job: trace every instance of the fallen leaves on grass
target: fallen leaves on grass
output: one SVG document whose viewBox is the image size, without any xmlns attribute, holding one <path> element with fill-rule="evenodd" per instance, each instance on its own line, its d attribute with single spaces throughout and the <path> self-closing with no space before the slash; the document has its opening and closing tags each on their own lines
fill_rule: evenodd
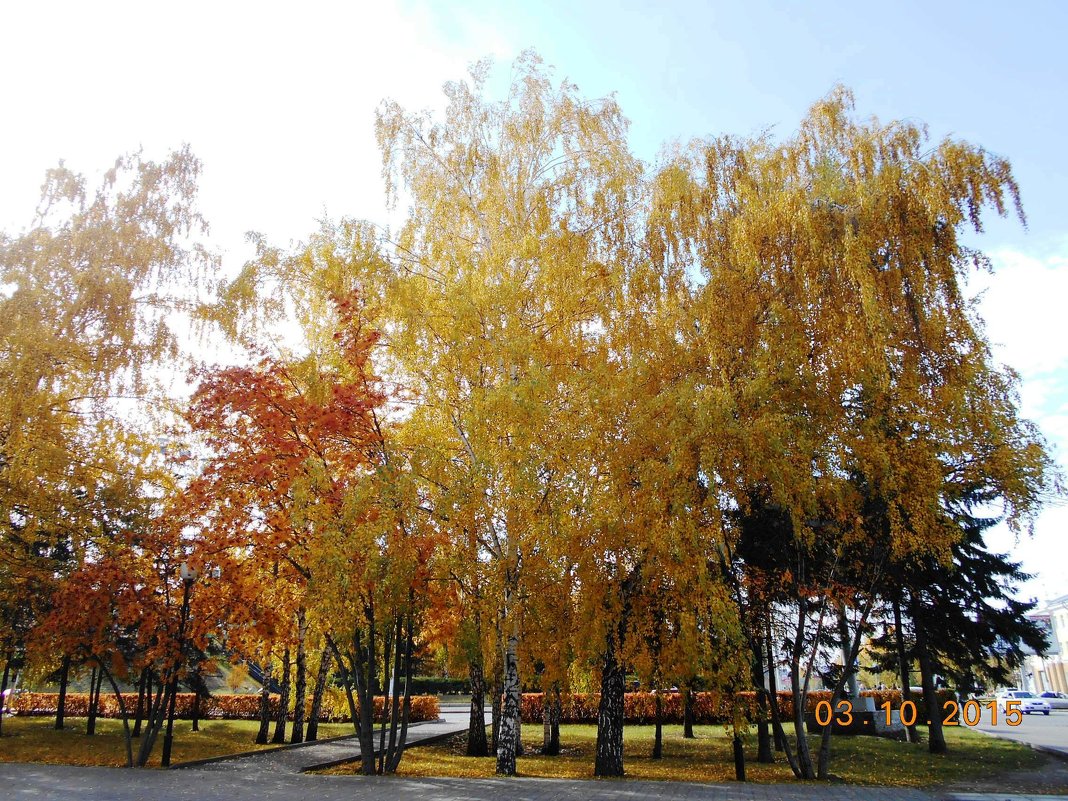
<svg viewBox="0 0 1068 801">
<path fill-rule="evenodd" d="M 832 742 L 832 771 L 837 779 L 857 785 L 928 787 L 962 781 L 989 778 L 1013 771 L 1035 769 L 1045 758 L 1025 746 L 968 731 L 946 729 L 950 754 L 931 755 L 924 744 L 911 744 L 874 737 L 836 737 Z M 625 730 L 625 778 L 720 783 L 735 780 L 731 743 L 719 726 L 696 727 L 696 739 L 684 739 L 676 727 L 664 730 L 664 759 L 652 760 L 653 726 L 628 726 Z M 527 755 L 518 760 L 518 775 L 529 777 L 576 779 L 592 778 L 597 727 L 589 725 L 561 725 L 562 754 L 552 757 L 540 755 L 540 728 L 524 739 Z M 428 777 L 488 778 L 495 775 L 495 757 L 474 758 L 465 756 L 466 732 L 441 742 L 407 749 L 398 771 L 401 776 Z M 775 764 L 756 763 L 755 736 L 747 739 L 747 780 L 760 783 L 795 781 L 783 755 L 777 753 Z M 338 774 L 358 772 L 358 765 L 344 765 L 327 772 Z"/>
</svg>

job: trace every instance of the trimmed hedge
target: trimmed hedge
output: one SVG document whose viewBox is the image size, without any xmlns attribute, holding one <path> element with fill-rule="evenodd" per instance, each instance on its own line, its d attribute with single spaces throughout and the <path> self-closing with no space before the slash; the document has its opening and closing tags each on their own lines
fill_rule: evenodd
<svg viewBox="0 0 1068 801">
<path fill-rule="evenodd" d="M 717 724 L 731 719 L 731 696 L 723 693 L 695 692 L 693 696 L 694 721 L 698 724 Z M 576 693 L 561 698 L 561 723 L 593 723 L 597 721 L 599 694 Z M 655 723 L 655 694 L 651 692 L 627 692 L 624 697 L 624 722 L 630 724 L 645 725 Z M 523 723 L 538 723 L 542 721 L 543 693 L 523 693 L 521 701 L 520 712 Z M 683 712 L 682 695 L 677 692 L 662 693 L 663 723 L 681 724 Z M 876 709 L 888 700 L 895 711 L 901 704 L 901 690 L 866 690 L 860 695 L 874 698 Z M 737 701 L 746 709 L 748 720 L 756 720 L 758 708 L 755 690 L 736 693 Z M 778 704 L 781 717 L 785 725 L 793 719 L 793 698 L 790 692 L 780 692 Z M 818 702 L 831 699 L 831 691 L 809 691 L 806 701 L 806 712 L 813 713 Z M 919 720 L 929 719 L 921 696 L 915 696 Z M 957 698 L 951 690 L 939 690 L 940 704 Z"/>
<path fill-rule="evenodd" d="M 259 718 L 260 694 L 219 694 L 201 699 L 200 719 L 221 719 L 254 720 Z M 15 714 L 25 716 L 51 716 L 57 713 L 58 693 L 21 693 L 11 697 L 10 708 Z M 320 722 L 351 722 L 344 691 L 324 692 Z M 410 722 L 437 720 L 440 712 L 437 696 L 420 695 L 411 697 Z M 87 717 L 89 697 L 88 693 L 67 693 L 64 706 L 66 716 Z M 178 693 L 175 703 L 176 718 L 192 719 L 194 693 Z M 101 693 L 99 715 L 106 718 L 121 718 L 118 702 L 114 695 Z M 123 693 L 123 701 L 130 716 L 136 713 L 137 693 Z M 377 695 L 374 700 L 376 719 L 383 719 L 383 698 Z M 279 696 L 273 693 L 270 697 L 270 707 L 272 718 L 278 711 Z M 306 709 L 310 709 L 312 699 L 308 698 Z"/>
<path fill-rule="evenodd" d="M 463 678 L 452 678 L 436 676 L 415 676 L 412 680 L 412 694 L 470 694 L 470 680 Z"/>
</svg>

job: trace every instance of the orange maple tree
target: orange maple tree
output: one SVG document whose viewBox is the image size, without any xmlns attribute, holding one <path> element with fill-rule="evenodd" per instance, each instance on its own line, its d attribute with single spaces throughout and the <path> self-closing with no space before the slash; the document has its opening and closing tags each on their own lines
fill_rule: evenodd
<svg viewBox="0 0 1068 801">
<path fill-rule="evenodd" d="M 303 652 L 307 627 L 317 625 L 346 677 L 354 681 L 361 701 L 351 703 L 357 733 L 371 737 L 371 698 L 379 683 L 387 689 L 400 663 L 410 665 L 416 613 L 413 585 L 426 578 L 416 566 L 427 561 L 428 548 L 404 512 L 403 471 L 390 456 L 379 411 L 387 399 L 371 369 L 370 355 L 380 335 L 370 327 L 368 305 L 356 294 L 333 301 L 338 326 L 331 348 L 289 360 L 263 356 L 256 365 L 203 373 L 186 419 L 212 454 L 198 477 L 189 485 L 184 504 L 185 523 L 196 529 L 196 549 L 221 567 L 235 597 L 245 598 L 244 608 L 233 607 L 231 633 L 234 643 L 277 642 L 296 633 L 297 671 L 294 739 L 299 739 L 305 682 Z M 401 711 L 395 701 L 391 717 L 402 726 L 400 745 L 392 748 L 398 759 L 409 701 Z M 380 760 L 376 770 L 391 769 Z"/>
</svg>

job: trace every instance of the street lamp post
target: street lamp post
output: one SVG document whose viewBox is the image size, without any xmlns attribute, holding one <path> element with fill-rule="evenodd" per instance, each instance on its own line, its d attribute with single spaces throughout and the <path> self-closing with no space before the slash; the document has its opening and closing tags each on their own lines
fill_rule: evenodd
<svg viewBox="0 0 1068 801">
<path fill-rule="evenodd" d="M 180 623 L 178 635 L 178 657 L 173 669 L 170 685 L 170 695 L 168 705 L 168 717 L 167 726 L 164 738 L 161 762 L 162 767 L 169 767 L 171 753 L 177 689 L 178 689 L 178 675 L 185 648 L 185 631 L 188 620 L 189 610 L 189 599 L 191 588 L 198 575 L 197 570 L 184 561 L 180 565 L 180 574 L 183 584 L 183 598 L 180 616 Z"/>
</svg>

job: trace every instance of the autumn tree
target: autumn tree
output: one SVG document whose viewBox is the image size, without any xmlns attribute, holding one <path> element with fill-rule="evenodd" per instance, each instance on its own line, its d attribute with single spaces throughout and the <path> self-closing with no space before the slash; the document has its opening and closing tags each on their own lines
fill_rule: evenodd
<svg viewBox="0 0 1068 801">
<path fill-rule="evenodd" d="M 354 724 L 361 739 L 366 772 L 394 772 L 403 751 L 409 700 L 392 695 L 390 747 L 374 744 L 373 702 L 377 691 L 389 692 L 392 680 L 408 694 L 413 649 L 424 593 L 414 594 L 421 581 L 418 566 L 427 559 L 418 524 L 410 523 L 410 511 L 419 501 L 405 493 L 404 465 L 393 457 L 379 410 L 385 399 L 370 368 L 370 357 L 379 335 L 369 326 L 367 300 L 352 295 L 334 300 L 336 332 L 331 340 L 308 338 L 305 342 L 315 347 L 300 358 L 264 357 L 256 367 L 223 369 L 204 375 L 188 416 L 193 429 L 204 434 L 211 456 L 202 474 L 190 487 L 188 515 L 199 526 L 205 546 L 240 556 L 236 577 L 255 595 L 255 581 L 264 572 L 289 577 L 288 610 L 296 621 L 297 690 L 294 738 L 299 737 L 305 682 L 302 656 L 308 628 L 313 622 L 322 630 L 343 675 L 355 683 Z M 270 610 L 262 619 L 265 625 L 272 617 Z M 383 755 L 375 767 L 375 750 Z"/>
<path fill-rule="evenodd" d="M 10 599 L 22 617 L 5 621 L 6 634 L 35 625 L 48 611 L 41 603 L 52 597 L 58 580 L 87 563 L 109 489 L 135 469 L 145 452 L 121 451 L 133 463 L 117 460 L 110 448 L 112 441 L 133 433 L 131 423 L 140 416 L 140 427 L 151 432 L 148 396 L 156 397 L 153 370 L 179 353 L 175 321 L 197 304 L 197 288 L 213 259 L 200 243 L 206 227 L 195 206 L 199 162 L 185 148 L 156 163 L 136 154 L 119 158 L 96 185 L 62 165 L 47 172 L 40 202 L 28 228 L 17 235 L 0 234 L 0 311 L 5 321 L 0 337 L 0 509 L 5 528 L 0 533 L 0 595 Z M 69 666 L 62 654 L 38 657 Z"/>
<path fill-rule="evenodd" d="M 193 303 L 166 292 L 185 265 L 204 263 L 202 250 L 179 243 L 200 224 L 190 204 L 196 165 L 186 153 L 163 165 L 124 161 L 94 199 L 63 170 L 46 186 L 46 213 L 65 197 L 76 209 L 70 226 L 42 225 L 0 247 L 17 333 L 0 340 L 12 390 L 0 396 L 0 505 L 12 529 L 0 541 L 0 610 L 61 574 L 149 609 L 174 593 L 173 565 L 180 555 L 221 568 L 227 589 L 198 595 L 198 622 L 225 611 L 233 641 L 266 666 L 281 656 L 284 688 L 296 665 L 296 740 L 301 738 L 310 643 L 322 641 L 345 681 L 367 773 L 394 771 L 403 751 L 412 657 L 422 638 L 457 639 L 474 686 L 495 684 L 497 772 L 515 774 L 523 679 L 557 691 L 575 670 L 586 670 L 601 686 L 595 774 L 623 774 L 623 678 L 629 665 L 651 683 L 701 679 L 718 690 L 760 685 L 777 637 L 790 662 L 797 754 L 788 748 L 776 705 L 759 695 L 798 778 L 829 775 L 830 730 L 814 755 L 803 726 L 807 690 L 822 662 L 836 702 L 847 690 L 874 611 L 890 596 L 904 602 L 920 654 L 934 599 L 889 581 L 910 571 L 950 587 L 983 558 L 961 518 L 992 504 L 1011 526 L 1027 525 L 1051 486 L 1051 466 L 1039 433 L 1017 417 L 1013 376 L 994 367 L 982 328 L 961 288 L 969 272 L 987 261 L 961 239 L 985 214 L 1019 207 L 1009 163 L 965 142 L 930 143 L 920 125 L 856 120 L 848 91 L 834 90 L 785 141 L 722 137 L 671 152 L 649 179 L 627 148 L 627 123 L 613 99 L 587 101 L 527 53 L 503 102 L 486 98 L 487 64 L 475 65 L 469 81 L 445 84 L 448 105 L 441 120 L 384 102 L 375 121 L 389 197 L 410 203 L 396 235 L 359 221 L 326 222 L 308 241 L 286 251 L 254 235 L 255 253 L 210 312 L 227 337 L 253 355 L 250 366 L 205 370 L 186 419 L 208 455 L 202 471 L 168 515 L 152 597 L 131 595 L 152 548 L 110 551 L 93 521 L 101 496 L 97 400 L 143 381 L 147 369 L 175 347 L 163 312 Z M 174 685 L 182 655 L 161 645 L 147 660 Z M 173 603 L 154 614 L 161 643 L 174 642 Z M 483 703 L 472 699 L 471 748 L 479 753 Z M 390 723 L 374 735 L 373 702 L 381 695 Z M 4 644 L 16 647 L 26 623 L 11 615 Z M 548 618 L 568 621 L 570 637 L 545 631 Z M 547 747 L 552 748 L 552 700 L 547 692 Z M 740 751 L 741 712 L 734 709 L 736 753 Z"/>
<path fill-rule="evenodd" d="M 91 667 L 96 678 L 91 689 L 90 720 L 99 701 L 99 686 L 106 680 L 115 695 L 123 722 L 128 765 L 146 765 L 158 737 L 171 718 L 175 694 L 192 652 L 206 650 L 207 641 L 221 620 L 215 611 L 225 611 L 226 585 L 214 584 L 212 575 L 203 576 L 193 597 L 179 567 L 188 559 L 201 569 L 210 565 L 193 555 L 180 530 L 170 527 L 165 511 L 174 494 L 174 465 L 156 457 L 107 490 L 92 538 L 92 553 L 59 581 L 46 612 L 29 641 L 30 652 L 43 661 L 56 652 L 67 655 L 73 664 Z M 154 700 L 141 710 L 144 692 L 139 699 L 137 734 L 143 735 L 135 759 L 133 751 L 130 718 L 135 710 L 128 708 L 120 692 L 120 683 L 154 682 L 157 678 L 161 687 Z M 144 732 L 140 732 L 140 717 L 148 718 Z M 163 762 L 167 762 L 168 727 Z"/>
<path fill-rule="evenodd" d="M 560 462 L 561 408 L 570 402 L 573 377 L 588 362 L 591 341 L 615 281 L 612 261 L 624 249 L 625 221 L 639 175 L 636 163 L 626 149 L 625 122 L 613 100 L 582 101 L 571 83 L 554 83 L 533 54 L 526 54 L 516 63 L 516 76 L 506 100 L 493 103 L 484 97 L 487 64 L 474 68 L 471 81 L 445 84 L 449 103 L 442 123 L 386 102 L 378 113 L 377 130 L 389 186 L 403 186 L 411 205 L 407 219 L 391 250 L 396 263 L 391 289 L 389 351 L 418 405 L 411 417 L 441 435 L 434 447 L 460 468 L 480 553 L 493 567 L 488 576 L 499 614 L 505 701 L 497 754 L 497 772 L 514 775 L 521 679 L 518 661 L 521 580 L 524 556 L 550 529 L 548 513 L 566 469 Z"/>
<path fill-rule="evenodd" d="M 992 372 L 988 349 L 962 289 L 967 271 L 988 262 L 961 242 L 962 228 L 980 228 L 984 206 L 1004 214 L 1018 201 L 1009 163 L 966 143 L 949 140 L 929 149 L 925 129 L 912 123 L 857 122 L 852 116 L 852 96 L 839 89 L 814 107 L 795 136 L 784 142 L 720 138 L 679 157 L 659 174 L 650 229 L 653 251 L 703 275 L 688 335 L 704 359 L 707 391 L 726 412 L 719 441 L 705 469 L 743 512 L 751 513 L 754 488 L 787 516 L 784 562 L 791 564 L 791 603 L 796 613 L 791 639 L 795 704 L 803 708 L 806 671 L 799 670 L 808 631 L 815 648 L 825 627 L 850 608 L 855 612 L 845 666 L 835 683 L 836 701 L 847 679 L 883 576 L 892 563 L 915 554 L 946 554 L 960 533 L 946 523 L 947 465 L 968 466 L 975 474 L 986 473 L 1017 520 L 1034 514 L 1034 481 L 1041 482 L 1041 443 L 1033 439 L 1021 449 L 1001 448 L 991 459 L 971 460 L 967 456 L 985 447 L 984 425 L 1011 439 L 1019 428 L 981 401 Z M 812 779 L 816 773 L 800 719 L 796 720 L 799 776 Z M 879 497 L 884 514 L 878 521 L 865 513 L 866 498 Z M 824 737 L 817 773 L 826 775 L 828 738 Z"/>
<path fill-rule="evenodd" d="M 576 470 L 566 462 L 576 442 L 560 436 L 582 428 L 584 383 L 575 377 L 606 356 L 604 326 L 623 299 L 621 260 L 633 261 L 631 207 L 637 199 L 639 168 L 626 149 L 625 122 L 613 100 L 584 102 L 570 83 L 555 84 L 529 53 L 517 63 L 517 77 L 506 100 L 495 104 L 483 97 L 487 65 L 477 66 L 470 83 L 448 83 L 449 107 L 441 124 L 387 102 L 380 110 L 377 126 L 389 186 L 402 186 L 412 202 L 407 221 L 395 240 L 378 236 L 367 226 L 349 221 L 325 229 L 292 255 L 260 245 L 260 254 L 231 287 L 226 301 L 237 314 L 254 307 L 260 319 L 278 318 L 290 303 L 307 331 L 328 293 L 356 285 L 380 301 L 383 375 L 403 388 L 407 412 L 402 446 L 418 481 L 425 514 L 457 546 L 447 548 L 450 572 L 467 597 L 489 611 L 486 631 L 498 633 L 505 702 L 497 769 L 512 774 L 518 741 L 519 653 L 524 557 L 538 553 L 574 548 L 575 532 L 566 522 Z M 606 416 L 597 428 L 612 425 Z"/>
</svg>

